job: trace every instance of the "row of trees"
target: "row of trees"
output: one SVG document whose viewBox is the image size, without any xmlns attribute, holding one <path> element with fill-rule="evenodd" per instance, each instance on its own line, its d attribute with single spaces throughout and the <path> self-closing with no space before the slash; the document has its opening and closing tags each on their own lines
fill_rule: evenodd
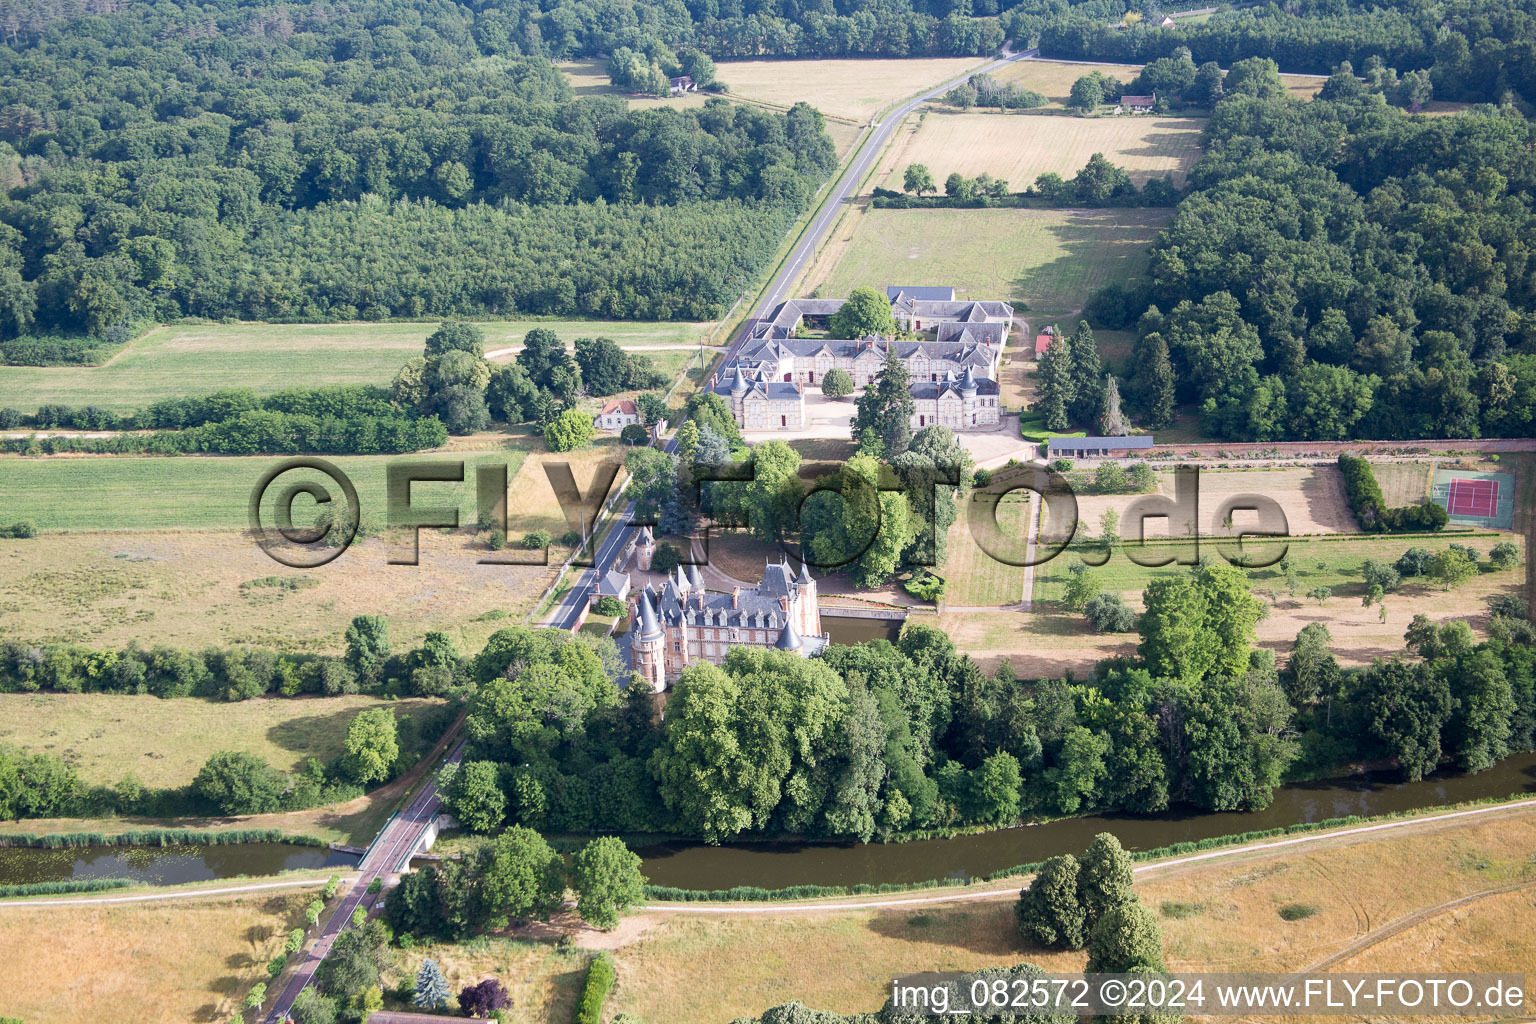
<svg viewBox="0 0 1536 1024">
<path fill-rule="evenodd" d="M 1034 408 L 1041 412 L 1046 430 L 1062 432 L 1080 424 L 1104 436 L 1122 436 L 1129 433 L 1130 423 L 1123 410 L 1118 383 L 1114 375 L 1103 370 L 1093 332 L 1086 321 L 1081 321 L 1069 337 L 1057 328 L 1052 328 L 1052 342 L 1039 360 L 1037 397 Z M 1147 414 L 1147 427 L 1167 426 L 1167 422 L 1156 422 L 1158 409 L 1143 407 Z"/>
</svg>

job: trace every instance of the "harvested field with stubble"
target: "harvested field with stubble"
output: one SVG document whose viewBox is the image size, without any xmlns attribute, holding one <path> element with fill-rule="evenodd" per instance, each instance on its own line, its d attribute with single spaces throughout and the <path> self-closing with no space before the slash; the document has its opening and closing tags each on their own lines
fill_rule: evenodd
<svg viewBox="0 0 1536 1024">
<path fill-rule="evenodd" d="M 310 891 L 272 895 L 254 894 L 241 898 L 183 899 L 152 903 L 27 909 L 16 905 L 0 908 L 0 943 L 6 950 L 6 968 L 0 971 L 0 1006 L 5 1014 L 36 1024 L 129 1020 L 144 1024 L 186 1024 L 191 1021 L 224 1021 L 236 1016 L 254 982 L 267 979 L 265 963 L 281 949 L 288 929 L 303 925 L 303 909 L 314 896 Z"/>
<path fill-rule="evenodd" d="M 1530 887 L 1444 911 L 1449 902 L 1500 887 L 1536 882 L 1530 849 L 1536 842 L 1536 812 L 1526 808 L 1465 822 L 1434 824 L 1373 837 L 1346 837 L 1296 849 L 1266 852 L 1138 874 L 1136 889 L 1142 901 L 1162 918 L 1168 967 L 1185 971 L 1296 971 L 1361 945 L 1333 970 L 1524 971 L 1536 956 L 1536 909 Z M 923 971 L 965 971 L 1031 961 L 1048 971 L 1081 972 L 1086 959 L 1082 952 L 1055 953 L 1026 946 L 1018 935 L 1011 888 L 995 899 L 867 911 L 736 915 L 642 914 L 625 922 L 614 954 L 618 977 L 609 1010 L 679 1024 L 714 1024 L 792 1000 L 843 1014 L 879 1009 L 893 976 Z M 1315 914 L 1287 921 L 1280 909 L 1300 902 L 1317 908 Z M 1375 931 L 1395 922 L 1408 927 L 1376 942 Z"/>
<path fill-rule="evenodd" d="M 786 108 L 803 100 L 827 115 L 863 123 L 880 110 L 921 90 L 940 84 L 984 63 L 986 58 L 962 57 L 958 58 L 721 61 L 717 65 L 717 79 L 730 87 L 727 95 Z"/>
<path fill-rule="evenodd" d="M 437 323 L 275 324 L 181 324 L 157 327 L 129 344 L 107 363 L 96 367 L 36 367 L 0 366 L 0 390 L 4 404 L 29 413 L 40 404 L 94 405 L 121 412 L 142 408 L 161 398 L 204 394 L 223 388 L 250 388 L 264 395 L 287 388 L 345 384 L 388 385 L 405 361 L 422 353 L 425 338 L 436 329 Z M 569 346 L 581 336 L 607 336 L 623 346 L 696 345 L 711 325 L 692 323 L 644 323 L 601 321 L 500 321 L 480 323 L 488 351 L 519 345 L 528 331 L 538 326 L 553 330 Z M 658 350 L 652 357 L 665 357 L 670 353 Z"/>
<path fill-rule="evenodd" d="M 1011 191 L 1022 191 L 1034 184 L 1037 177 L 1050 171 L 1070 180 L 1095 153 L 1102 153 L 1111 163 L 1125 168 L 1136 185 L 1170 174 L 1181 187 L 1189 169 L 1199 157 L 1203 119 L 1165 116 L 1082 118 L 1044 113 L 962 112 L 948 108 L 926 112 L 915 131 L 901 132 L 880 165 L 884 175 L 874 183 L 901 191 L 905 167 L 913 162 L 926 165 L 940 184 L 953 171 L 972 178 L 983 172 L 1006 181 Z"/>
<path fill-rule="evenodd" d="M 1064 209 L 855 210 L 839 224 L 807 274 L 803 292 L 819 287 L 824 295 L 846 295 L 856 286 L 882 287 L 918 276 L 925 282 L 953 285 L 960 297 L 971 299 L 1023 299 L 1036 311 L 1067 314 L 1079 309 L 1093 291 L 1111 282 L 1123 282 L 1146 272 L 1148 246 L 1168 219 L 1170 211 L 1149 209 L 1080 210 Z"/>
</svg>

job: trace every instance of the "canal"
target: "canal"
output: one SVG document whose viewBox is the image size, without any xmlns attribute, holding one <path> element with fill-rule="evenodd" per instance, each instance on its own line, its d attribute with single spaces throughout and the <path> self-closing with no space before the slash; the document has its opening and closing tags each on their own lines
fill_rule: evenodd
<svg viewBox="0 0 1536 1024">
<path fill-rule="evenodd" d="M 1349 816 L 1372 816 L 1523 793 L 1536 794 L 1536 752 L 1514 755 L 1483 773 L 1436 775 L 1417 783 L 1399 783 L 1386 776 L 1362 776 L 1289 785 L 1277 790 L 1273 803 L 1265 811 L 1245 813 L 1172 813 L 1148 817 L 1109 815 L 1064 819 L 1043 824 L 950 838 L 885 844 L 749 843 L 715 846 L 698 843 L 675 843 L 639 848 L 650 883 L 699 890 L 725 889 L 740 885 L 774 889 L 803 884 L 844 885 L 917 882 L 947 878 L 962 881 L 1060 854 L 1082 852 L 1096 833 L 1110 831 L 1130 850 L 1159 848 L 1179 843 Z"/>
<path fill-rule="evenodd" d="M 320 847 L 281 843 L 257 842 L 213 845 L 173 845 L 169 846 L 41 848 L 35 847 L 0 847 L 0 885 L 105 878 L 127 878 L 141 884 L 162 886 L 243 876 L 267 876 L 290 870 L 355 866 L 358 857 Z"/>
</svg>

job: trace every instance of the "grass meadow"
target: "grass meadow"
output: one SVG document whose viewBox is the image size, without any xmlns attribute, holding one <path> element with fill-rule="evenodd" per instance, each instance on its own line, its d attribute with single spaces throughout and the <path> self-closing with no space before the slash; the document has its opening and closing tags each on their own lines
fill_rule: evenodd
<svg viewBox="0 0 1536 1024">
<path fill-rule="evenodd" d="M 1010 190 L 1022 191 L 1044 173 L 1054 172 L 1070 180 L 1096 152 L 1126 169 L 1138 187 L 1149 179 L 1171 174 L 1180 186 L 1199 155 L 1203 119 L 1176 117 L 1103 117 L 1087 118 L 1037 113 L 1009 113 L 941 108 L 921 114 L 914 130 L 902 132 L 880 163 L 885 175 L 874 184 L 901 191 L 906 166 L 915 162 L 926 165 L 940 184 L 953 171 L 972 178 L 984 172 L 1008 182 Z"/>
<path fill-rule="evenodd" d="M 95 405 L 121 412 L 141 408 L 161 398 L 201 394 L 222 388 L 249 387 L 263 394 L 294 387 L 347 384 L 387 385 L 405 361 L 422 353 L 424 340 L 436 327 L 436 323 L 293 324 L 181 324 L 157 327 L 131 343 L 105 364 L 93 367 L 0 367 L 0 403 L 29 413 L 40 404 Z M 600 321 L 482 322 L 488 353 L 520 346 L 523 335 L 536 326 L 553 330 L 570 346 L 578 336 L 605 336 L 624 346 L 697 345 L 711 325 L 694 323 L 645 323 Z M 646 352 L 669 374 L 676 374 L 690 354 L 684 350 Z"/>
<path fill-rule="evenodd" d="M 327 763 L 341 754 L 347 726 L 360 710 L 388 705 L 398 717 L 438 714 L 444 702 L 422 698 L 389 701 L 365 695 L 262 699 L 231 703 L 189 698 L 163 699 L 143 694 L 0 694 L 0 743 L 59 756 L 74 767 L 87 784 L 112 785 L 131 772 L 148 787 L 167 788 L 189 784 L 210 754 L 222 750 L 241 750 L 257 755 L 281 771 L 295 771 L 311 756 Z"/>
<path fill-rule="evenodd" d="M 1148 247 L 1169 216 L 1168 210 L 1128 209 L 1092 210 L 1015 209 L 869 210 L 844 219 L 810 271 L 805 292 L 819 285 L 823 295 L 846 295 L 856 286 L 882 287 L 897 282 L 953 285 L 963 299 L 1023 299 L 1035 311 L 1064 314 L 1079 309 L 1093 291 L 1113 281 L 1124 281 L 1145 273 Z"/>
</svg>

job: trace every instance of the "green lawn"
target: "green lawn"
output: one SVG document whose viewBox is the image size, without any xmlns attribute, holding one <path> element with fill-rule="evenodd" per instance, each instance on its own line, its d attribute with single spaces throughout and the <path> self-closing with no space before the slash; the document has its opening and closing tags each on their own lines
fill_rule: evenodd
<svg viewBox="0 0 1536 1024">
<path fill-rule="evenodd" d="M 1345 535 L 1340 539 L 1303 538 L 1288 541 L 1288 557 L 1294 562 L 1299 579 L 1295 597 L 1301 597 L 1316 587 L 1329 587 L 1333 598 L 1346 597 L 1356 601 L 1366 593 L 1359 566 L 1368 558 L 1392 564 L 1411 546 L 1439 550 L 1454 542 L 1474 547 L 1483 552 L 1482 575 L 1517 581 L 1518 570 L 1493 571 L 1486 559 L 1488 549 L 1503 539 L 1519 539 L 1513 535 L 1460 537 L 1453 534 L 1436 537 L 1406 537 Z M 1105 565 L 1091 570 L 1104 590 L 1125 594 L 1142 591 L 1157 576 L 1188 571 L 1188 567 L 1174 564 L 1150 569 L 1132 562 L 1123 551 L 1117 551 Z M 1060 603 L 1070 566 L 1078 560 L 1074 553 L 1069 552 L 1038 567 L 1034 594 L 1037 603 Z M 1286 593 L 1285 575 L 1278 564 L 1247 571 L 1254 590 Z M 1221 557 L 1214 542 L 1202 541 L 1200 554 Z M 1145 554 L 1172 551 L 1170 544 L 1150 544 Z M 1429 586 L 1421 577 L 1403 581 L 1414 588 Z"/>
<path fill-rule="evenodd" d="M 974 512 L 970 502 L 960 504 L 958 519 L 949 531 L 947 560 L 940 571 L 947 581 L 943 604 L 947 606 L 966 607 L 1016 605 L 1022 600 L 1025 568 L 999 560 L 981 548 L 973 537 L 967 516 Z M 1023 556 L 1023 538 L 1027 535 L 1029 502 L 1025 491 L 1014 491 L 1004 496 L 995 508 L 996 524 L 1003 538 L 1010 538 L 1011 542 L 998 538 L 996 543 L 1015 548 L 1008 553 Z"/>
<path fill-rule="evenodd" d="M 290 387 L 338 384 L 388 384 L 404 361 L 421 353 L 425 337 L 435 329 L 435 323 L 243 324 L 176 325 L 154 328 L 100 367 L 0 367 L 0 404 L 29 412 L 44 403 L 97 406 L 128 412 L 164 397 L 200 394 L 227 387 L 250 387 L 264 394 Z M 587 321 L 481 323 L 488 352 L 516 346 L 533 326 L 554 330 L 568 345 L 581 336 L 606 336 L 623 345 L 696 345 L 711 325 L 679 322 L 655 323 Z M 661 368 L 672 374 L 688 353 L 661 351 L 648 353 Z"/>
<path fill-rule="evenodd" d="M 961 297 L 972 299 L 1024 299 L 1033 310 L 1062 313 L 1081 308 L 1091 293 L 1109 282 L 1126 280 L 1146 272 L 1148 247 L 1171 211 L 1130 209 L 1086 210 L 989 209 L 981 210 L 868 210 L 856 219 L 853 234 L 841 251 L 826 254 L 837 261 L 821 285 L 821 295 L 846 295 L 856 286 L 881 287 L 919 277 L 922 283 L 953 285 Z"/>
<path fill-rule="evenodd" d="M 43 530 L 178 529 L 237 529 L 247 527 L 249 494 L 265 471 L 285 460 L 278 456 L 229 457 L 184 456 L 172 457 L 0 458 L 0 494 L 4 494 L 4 521 L 30 520 Z M 386 466 L 399 461 L 465 461 L 464 482 L 416 484 L 412 489 L 415 504 L 459 503 L 461 524 L 473 523 L 475 515 L 475 465 L 499 460 L 507 465 L 509 485 L 515 478 L 528 452 L 511 448 L 496 453 L 470 452 L 424 456 L 341 456 L 328 459 L 351 478 L 358 494 L 365 522 L 384 522 Z M 286 472 L 269 492 L 269 504 L 283 484 L 304 479 L 326 482 L 323 474 L 305 469 Z M 294 503 L 294 522 L 305 523 L 304 509 L 310 499 L 301 497 Z"/>
<path fill-rule="evenodd" d="M 111 785 L 131 771 L 147 786 L 162 788 L 189 784 L 210 754 L 221 749 L 252 752 L 282 771 L 295 771 L 311 756 L 326 763 L 340 755 L 348 724 L 360 710 L 387 704 L 398 716 L 436 717 L 452 712 L 442 700 L 414 699 L 391 701 L 364 695 L 287 699 L 273 698 L 230 703 L 191 698 L 161 699 L 151 695 L 37 694 L 0 694 L 0 743 L 60 756 L 77 770 L 87 784 Z"/>
</svg>

